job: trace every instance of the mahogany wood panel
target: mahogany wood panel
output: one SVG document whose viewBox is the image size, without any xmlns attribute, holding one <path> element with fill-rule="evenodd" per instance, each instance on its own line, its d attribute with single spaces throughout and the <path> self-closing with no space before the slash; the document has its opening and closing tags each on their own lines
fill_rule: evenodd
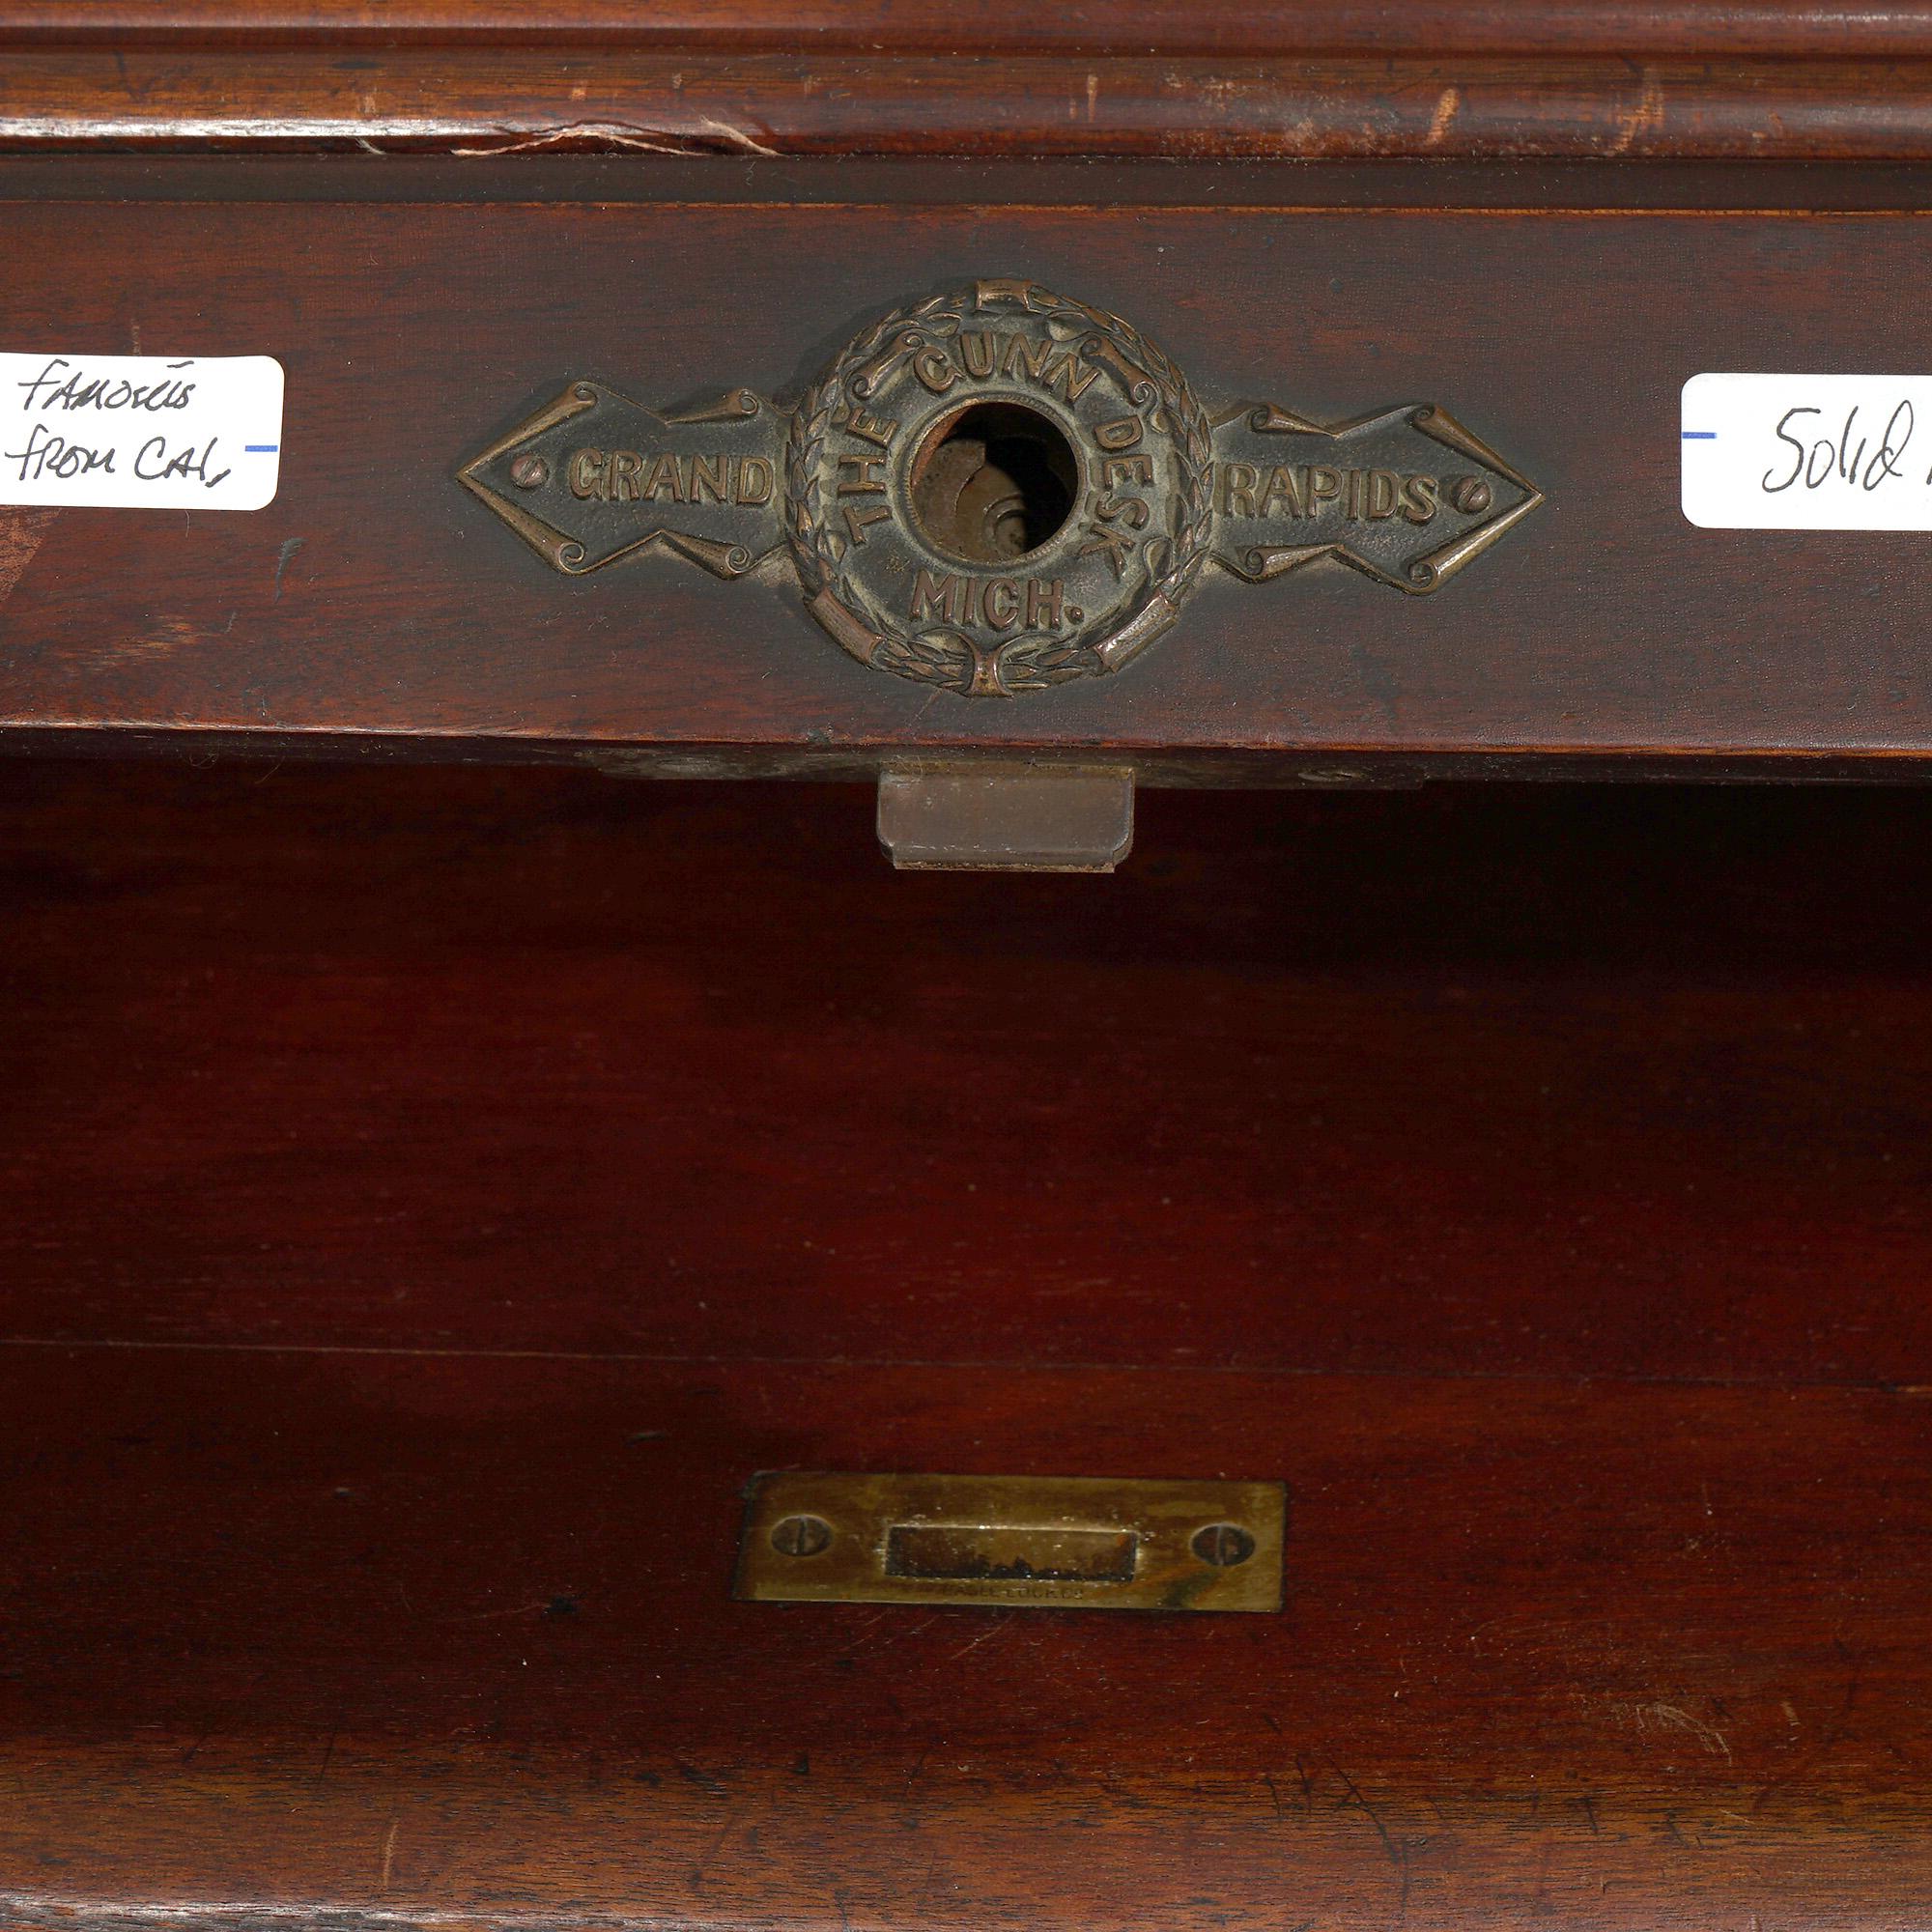
<svg viewBox="0 0 1932 1932">
<path fill-rule="evenodd" d="M 857 788 L 643 784 L 564 774 L 44 764 L 0 767 L 0 880 L 10 911 L 0 979 L 0 1335 L 57 1340 L 616 1351 L 652 1356 L 954 1361 L 1854 1382 L 1932 1383 L 1932 802 L 1923 791 L 1470 788 L 1384 795 L 1149 794 L 1135 858 L 1112 880 L 894 875 L 872 847 L 869 794 Z"/>
<path fill-rule="evenodd" d="M 777 51 L 828 47 L 861 51 L 1132 53 L 1169 55 L 1208 52 L 1280 56 L 1316 52 L 1594 53 L 1643 56 L 1665 51 L 1715 58 L 1932 54 L 1932 7 L 1921 0 L 1853 6 L 1822 0 L 1253 0 L 1240 8 L 1201 6 L 1194 0 L 1079 0 L 1048 7 L 1032 0 L 983 0 L 967 11 L 951 0 L 574 0 L 546 8 L 540 17 L 510 0 L 0 0 L 0 36 L 183 41 L 355 40 L 390 43 L 412 38 L 564 44 L 574 40 Z"/>
<path fill-rule="evenodd" d="M 152 145 L 192 151 L 213 140 L 255 153 L 320 148 L 478 154 L 563 149 L 650 155 L 926 154 L 1300 159 L 1567 156 L 1921 161 L 1932 156 L 1932 64 L 1916 39 L 1911 53 L 1749 61 L 1665 49 L 1654 56 L 1139 54 L 770 51 L 655 46 L 224 43 L 27 40 L 5 46 L 0 148 Z"/>
<path fill-rule="evenodd" d="M 133 1923 L 301 1928 L 826 1925 L 869 1928 L 1541 1927 L 1605 1932 L 1712 1925 L 1889 1931 L 1918 1923 L 1932 1886 L 1925 1715 L 1932 1563 L 1932 1411 L 1919 1394 L 912 1366 L 691 1365 L 329 1353 L 0 1350 L 0 1437 L 10 1558 L 0 1577 L 0 1911 L 10 1925 L 114 1932 Z M 780 1465 L 1279 1476 L 1291 1487 L 1286 1611 L 1219 1618 L 734 1604 L 726 1596 L 745 1477 Z"/>
<path fill-rule="evenodd" d="M 1922 541 L 1695 532 L 1676 513 L 1677 386 L 1697 368 L 1921 367 L 1919 172 L 1637 169 L 1634 157 L 1932 158 L 1932 7 L 1310 4 L 1035 8 L 585 0 L 543 19 L 493 0 L 1 4 L 0 190 L 0 348 L 277 354 L 291 376 L 282 497 L 259 517 L 0 511 L 0 747 L 189 753 L 196 763 L 0 765 L 0 1923 L 74 1932 L 456 1932 L 1499 1927 L 1906 1932 L 1932 1898 L 1932 857 L 1922 793 L 1460 788 L 1377 796 L 1151 792 L 1131 868 L 1114 880 L 894 877 L 871 848 L 867 788 L 661 786 L 575 772 L 384 769 L 384 759 L 600 760 L 609 771 L 862 773 L 907 752 L 1124 755 L 1152 780 L 1303 782 L 1456 771 L 1918 772 L 1932 750 Z M 456 462 L 580 372 L 662 403 L 742 383 L 789 398 L 839 339 L 896 298 L 980 272 L 1027 272 L 1144 323 L 1213 399 L 1268 398 L 1327 416 L 1425 398 L 1453 408 L 1549 493 L 1541 512 L 1440 598 L 1409 602 L 1343 573 L 1252 592 L 1214 582 L 1132 672 L 1027 702 L 979 705 L 859 670 L 806 621 L 789 582 L 723 586 L 656 560 L 575 583 L 551 575 L 453 484 Z M 1238 1620 L 739 1605 L 726 1596 L 745 1481 L 763 1467 L 1276 1477 L 1292 1494 L 1287 1610 Z M 780 156 L 1127 156 L 998 171 Z M 1132 156 L 1353 162 L 1133 171 Z M 1519 160 L 1616 157 L 1599 188 Z"/>
<path fill-rule="evenodd" d="M 535 12 L 495 0 L 347 1 L 258 7 L 214 0 L 130 7 L 126 0 L 10 0 L 0 11 L 7 85 L 0 92 L 0 141 L 13 142 L 421 146 L 449 150 L 556 144 L 619 152 L 1054 153 L 1295 156 L 1486 155 L 1922 157 L 1928 151 L 1926 63 L 1932 52 L 1932 12 L 1923 3 L 1854 9 L 1811 0 L 1613 5 L 1286 0 L 1236 8 L 1151 0 L 1128 5 L 987 5 L 696 0 L 671 7 L 594 0 Z"/>
<path fill-rule="evenodd" d="M 705 206 L 816 204 L 920 207 L 952 202 L 974 206 L 1183 208 L 1376 211 L 1642 212 L 1695 215 L 1713 211 L 1818 216 L 1859 212 L 1892 214 L 1932 209 L 1932 168 L 1907 164 L 1772 160 L 1691 163 L 1631 157 L 1608 169 L 1590 159 L 1494 161 L 1436 159 L 1424 168 L 1370 160 L 1285 168 L 1265 159 L 1223 159 L 1205 166 L 1112 158 L 1051 162 L 1009 156 L 813 156 L 762 157 L 721 168 L 716 155 L 562 154 L 438 155 L 251 153 L 244 159 L 213 146 L 195 154 L 144 150 L 15 153 L 0 156 L 0 202 L 337 202 L 349 204 L 521 203 Z"/>
<path fill-rule="evenodd" d="M 0 611 L 0 716 L 9 727 L 108 726 L 227 733 L 274 747 L 293 738 L 491 740 L 534 753 L 582 746 L 719 748 L 833 758 L 957 746 L 1279 753 L 1922 754 L 1932 744 L 1932 671 L 1917 612 L 1932 598 L 1932 550 L 1914 537 L 1698 531 L 1677 509 L 1678 387 L 1699 368 L 1917 367 L 1917 311 L 1895 298 L 1916 269 L 1920 217 L 1253 209 L 868 206 L 398 207 L 218 202 L 204 204 L 12 203 L 0 214 L 14 268 L 0 301 L 7 341 L 72 352 L 277 353 L 290 372 L 281 496 L 265 513 L 213 517 L 99 511 L 12 519 L 11 587 Z M 1435 597 L 1409 600 L 1338 567 L 1256 590 L 1220 578 L 1202 586 L 1174 632 L 1127 672 L 1011 703 L 962 698 L 858 668 L 806 619 L 790 582 L 717 584 L 672 559 L 645 558 L 575 582 L 554 574 L 453 482 L 453 467 L 580 372 L 661 403 L 741 382 L 792 393 L 860 321 L 906 294 L 985 270 L 1020 270 L 1136 318 L 1217 398 L 1268 397 L 1330 418 L 1403 400 L 1444 401 L 1548 492 L 1546 506 Z"/>
<path fill-rule="evenodd" d="M 0 1143 L 0 1918 L 27 1927 L 388 1928 L 1258 1926 L 1904 1927 L 1932 1885 L 1924 1717 L 1931 1567 L 1926 797 L 1918 790 L 1466 788 L 1382 795 L 1151 794 L 1134 865 L 1113 880 L 894 876 L 868 849 L 869 796 L 857 788 L 625 784 L 587 774 L 37 762 L 1 769 Z M 1216 1619 L 735 1605 L 726 1596 L 744 1480 L 781 1466 L 1278 1477 L 1291 1487 L 1288 1605 L 1281 1617 Z"/>
</svg>

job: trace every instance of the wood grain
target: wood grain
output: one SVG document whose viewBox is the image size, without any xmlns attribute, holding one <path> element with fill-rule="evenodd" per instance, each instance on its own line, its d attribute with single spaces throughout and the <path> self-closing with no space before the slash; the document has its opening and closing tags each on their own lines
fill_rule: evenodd
<svg viewBox="0 0 1932 1932">
<path fill-rule="evenodd" d="M 1676 511 L 1677 388 L 1705 367 L 1921 367 L 1920 225 L 1932 156 L 1932 6 L 1402 0 L 959 10 L 922 0 L 582 0 L 544 20 L 493 0 L 0 2 L 0 347 L 277 355 L 290 373 L 282 495 L 259 516 L 0 512 L 0 750 L 93 754 L 0 763 L 0 1922 L 53 1932 L 738 1932 L 1488 1929 L 1905 1932 L 1932 1895 L 1932 1435 L 1931 810 L 1922 791 L 1453 786 L 1393 793 L 1147 792 L 1135 860 L 1117 879 L 895 877 L 872 847 L 869 787 L 649 783 L 593 773 L 865 775 L 907 753 L 1123 757 L 1152 782 L 1337 785 L 1461 774 L 1914 775 L 1932 757 L 1931 559 L 1911 540 L 1693 532 Z M 455 488 L 456 464 L 578 372 L 664 403 L 744 383 L 788 398 L 858 324 L 904 296 L 981 272 L 1028 272 L 1143 323 L 1215 401 L 1266 397 L 1322 415 L 1440 400 L 1549 493 L 1539 515 L 1437 599 L 1403 600 L 1340 572 L 1259 592 L 1216 582 L 1132 672 L 1022 704 L 974 704 L 860 670 L 810 625 L 786 582 L 720 585 L 662 561 L 561 581 Z M 747 1479 L 805 1466 L 1279 1479 L 1292 1499 L 1285 1612 L 1225 1620 L 738 1604 L 727 1595 Z"/>
<path fill-rule="evenodd" d="M 1811 0 L 1611 5 L 1277 0 L 1251 8 L 1205 8 L 1159 0 L 1114 7 L 909 4 L 701 0 L 640 9 L 622 0 L 586 0 L 535 16 L 494 0 L 341 1 L 239 9 L 226 0 L 130 8 L 125 0 L 8 0 L 0 14 L 9 83 L 0 103 L 0 141 L 28 144 L 227 142 L 250 150 L 343 145 L 455 151 L 558 146 L 606 152 L 1042 154 L 1318 157 L 1563 155 L 1924 158 L 1932 14 L 1921 3 L 1854 9 Z"/>
<path fill-rule="evenodd" d="M 0 155 L 0 202 L 310 202 L 385 205 L 557 203 L 606 207 L 788 205 L 1130 208 L 1467 212 L 1707 214 L 1714 211 L 1792 215 L 1918 212 L 1932 208 L 1932 169 L 1905 164 L 1876 167 L 1842 161 L 1685 163 L 1636 157 L 1607 169 L 1592 160 L 1433 160 L 1428 167 L 1390 166 L 1378 160 L 1284 168 L 1264 159 L 1223 159 L 1207 166 L 1088 156 L 1077 166 L 1011 156 L 823 156 L 751 157 L 723 169 L 714 155 L 509 153 L 461 156 L 393 153 L 255 153 L 241 166 L 233 154 L 213 148 L 198 152 L 44 151 Z"/>
<path fill-rule="evenodd" d="M 808 1925 L 895 1927 L 1520 1926 L 1624 1932 L 1717 1923 L 1848 1928 L 1910 1925 L 1932 1885 L 1924 1720 L 1932 1418 L 1922 1395 L 1099 1371 L 691 1365 L 259 1353 L 0 1350 L 9 1539 L 0 1706 L 0 1906 L 12 1925 L 118 1928 L 159 1905 L 175 1923 L 227 1932 L 271 1914 L 300 1928 Z M 1281 1616 L 1214 1618 L 735 1604 L 726 1597 L 745 1476 L 792 1465 L 1275 1475 L 1290 1484 L 1289 1605 Z"/>
<path fill-rule="evenodd" d="M 653 43 L 764 51 L 828 47 L 866 51 L 1126 53 L 1176 55 L 1206 52 L 1267 55 L 1350 52 L 1685 54 L 1720 57 L 1909 56 L 1932 53 L 1932 8 L 1918 0 L 1849 7 L 1831 0 L 1260 0 L 1238 9 L 1204 8 L 1185 0 L 1115 0 L 1114 5 L 1043 7 L 1017 0 L 988 0 L 967 15 L 945 0 L 656 0 L 646 9 L 630 0 L 574 0 L 547 9 L 541 20 L 505 0 L 3 0 L 0 36 L 47 39 L 290 41 L 353 39 L 389 43 L 422 37 L 440 42 Z"/>
<path fill-rule="evenodd" d="M 1475 211 L 759 203 L 743 206 L 448 207 L 243 202 L 9 203 L 0 213 L 14 269 L 0 302 L 8 341 L 73 352 L 276 353 L 290 375 L 281 495 L 265 513 L 191 519 L 74 510 L 53 526 L 15 584 L 0 634 L 0 720 L 16 737 L 62 726 L 208 734 L 260 745 L 488 747 L 500 756 L 654 747 L 722 769 L 763 755 L 853 770 L 893 753 L 968 748 L 1254 754 L 1284 780 L 1366 757 L 1693 758 L 1923 756 L 1932 747 L 1932 685 L 1916 612 L 1932 598 L 1932 554 L 1908 537 L 1698 531 L 1677 509 L 1679 386 L 1700 368 L 1917 367 L 1916 313 L 1895 295 L 1916 270 L 1920 216 Z M 1548 491 L 1545 507 L 1437 596 L 1409 600 L 1339 568 L 1261 589 L 1208 581 L 1171 635 L 1125 673 L 1012 703 L 963 699 L 856 667 L 812 625 L 785 581 L 721 585 L 666 557 L 563 581 L 455 485 L 455 467 L 578 372 L 660 403 L 745 383 L 791 395 L 860 323 L 907 294 L 991 270 L 1022 270 L 1145 325 L 1212 400 L 1266 396 L 1329 418 L 1406 400 L 1442 401 Z"/>
<path fill-rule="evenodd" d="M 1475 788 L 1359 796 L 1154 793 L 1132 867 L 1110 880 L 895 876 L 869 849 L 869 798 L 856 788 L 623 784 L 588 774 L 34 762 L 1 768 L 0 1507 L 0 1918 L 30 1928 L 470 1928 L 1333 1926 L 1896 1928 L 1932 1887 L 1924 1683 L 1931 1552 L 1926 801 L 1918 790 Z M 814 1466 L 1271 1478 L 1291 1487 L 1287 1610 L 1219 1619 L 740 1605 L 727 1598 L 744 1481 L 760 1468 Z"/>
<path fill-rule="evenodd" d="M 1909 52 L 1746 60 L 1663 48 L 1653 55 L 1496 54 L 1072 54 L 1069 50 L 867 53 L 790 47 L 778 51 L 640 46 L 242 42 L 45 41 L 31 37 L 5 47 L 7 90 L 0 98 L 0 147 L 22 151 L 135 145 L 189 154 L 216 141 L 236 152 L 603 153 L 743 156 L 822 154 L 1268 158 L 1278 160 L 1571 157 L 1922 161 L 1932 156 L 1932 61 L 1916 39 Z"/>
<path fill-rule="evenodd" d="M 1135 858 L 1112 880 L 893 875 L 872 845 L 870 797 L 857 788 L 644 784 L 554 774 L 215 766 L 14 765 L 0 770 L 10 943 L 0 973 L 9 1122 L 0 1179 L 0 1334 L 43 1340 L 616 1351 L 629 1354 L 1909 1384 L 1932 1380 L 1931 1027 L 1925 944 L 1932 830 L 1924 792 L 1473 787 L 1379 796 L 1148 795 Z"/>
</svg>

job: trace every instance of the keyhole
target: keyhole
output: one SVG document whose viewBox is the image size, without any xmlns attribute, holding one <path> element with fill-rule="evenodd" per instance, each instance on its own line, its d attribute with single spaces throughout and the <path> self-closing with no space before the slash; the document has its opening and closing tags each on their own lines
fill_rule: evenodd
<svg viewBox="0 0 1932 1932">
<path fill-rule="evenodd" d="M 1078 491 L 1078 470 L 1068 440 L 1049 417 L 1022 404 L 977 403 L 936 424 L 915 456 L 909 480 L 913 512 L 922 531 L 941 550 L 973 563 L 1008 564 L 1043 545 L 1065 524 Z"/>
</svg>

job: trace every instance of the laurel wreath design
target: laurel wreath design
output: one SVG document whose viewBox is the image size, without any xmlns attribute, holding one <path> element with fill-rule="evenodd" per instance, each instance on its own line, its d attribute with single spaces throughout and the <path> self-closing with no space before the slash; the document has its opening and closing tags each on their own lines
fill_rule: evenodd
<svg viewBox="0 0 1932 1932">
<path fill-rule="evenodd" d="M 1110 344 L 1144 379 L 1131 392 L 1137 408 L 1154 403 L 1149 420 L 1173 437 L 1179 476 L 1169 533 L 1148 552 L 1148 584 L 1126 611 L 1108 611 L 1087 627 L 1101 637 L 1019 639 L 999 648 L 993 659 L 999 688 L 1009 695 L 1046 689 L 1110 668 L 1095 647 L 1159 598 L 1178 607 L 1208 555 L 1212 526 L 1211 491 L 1212 425 L 1182 372 L 1159 348 L 1122 318 L 1027 283 L 1022 298 L 1027 313 L 1045 318 L 1050 336 Z M 867 620 L 882 639 L 869 660 L 876 668 L 963 693 L 975 690 L 978 656 L 967 639 L 945 629 L 909 633 L 849 578 L 840 543 L 822 513 L 820 476 L 825 438 L 862 399 L 851 394 L 854 379 L 893 336 L 911 327 L 936 338 L 956 336 L 975 298 L 973 292 L 952 291 L 892 311 L 854 340 L 800 402 L 789 426 L 785 461 L 785 522 L 787 538 L 809 600 L 826 590 Z"/>
</svg>

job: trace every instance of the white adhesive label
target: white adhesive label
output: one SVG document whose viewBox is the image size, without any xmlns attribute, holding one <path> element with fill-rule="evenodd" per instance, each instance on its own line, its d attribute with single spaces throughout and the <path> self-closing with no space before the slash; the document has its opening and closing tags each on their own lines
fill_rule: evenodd
<svg viewBox="0 0 1932 1932">
<path fill-rule="evenodd" d="M 1932 531 L 1932 376 L 1705 374 L 1690 377 L 1681 391 L 1682 505 L 1686 519 L 1702 527 L 1745 529 Z"/>
<path fill-rule="evenodd" d="M 0 353 L 0 504 L 256 511 L 273 500 L 278 479 L 284 379 L 280 363 L 268 355 L 206 358 Z"/>
</svg>

